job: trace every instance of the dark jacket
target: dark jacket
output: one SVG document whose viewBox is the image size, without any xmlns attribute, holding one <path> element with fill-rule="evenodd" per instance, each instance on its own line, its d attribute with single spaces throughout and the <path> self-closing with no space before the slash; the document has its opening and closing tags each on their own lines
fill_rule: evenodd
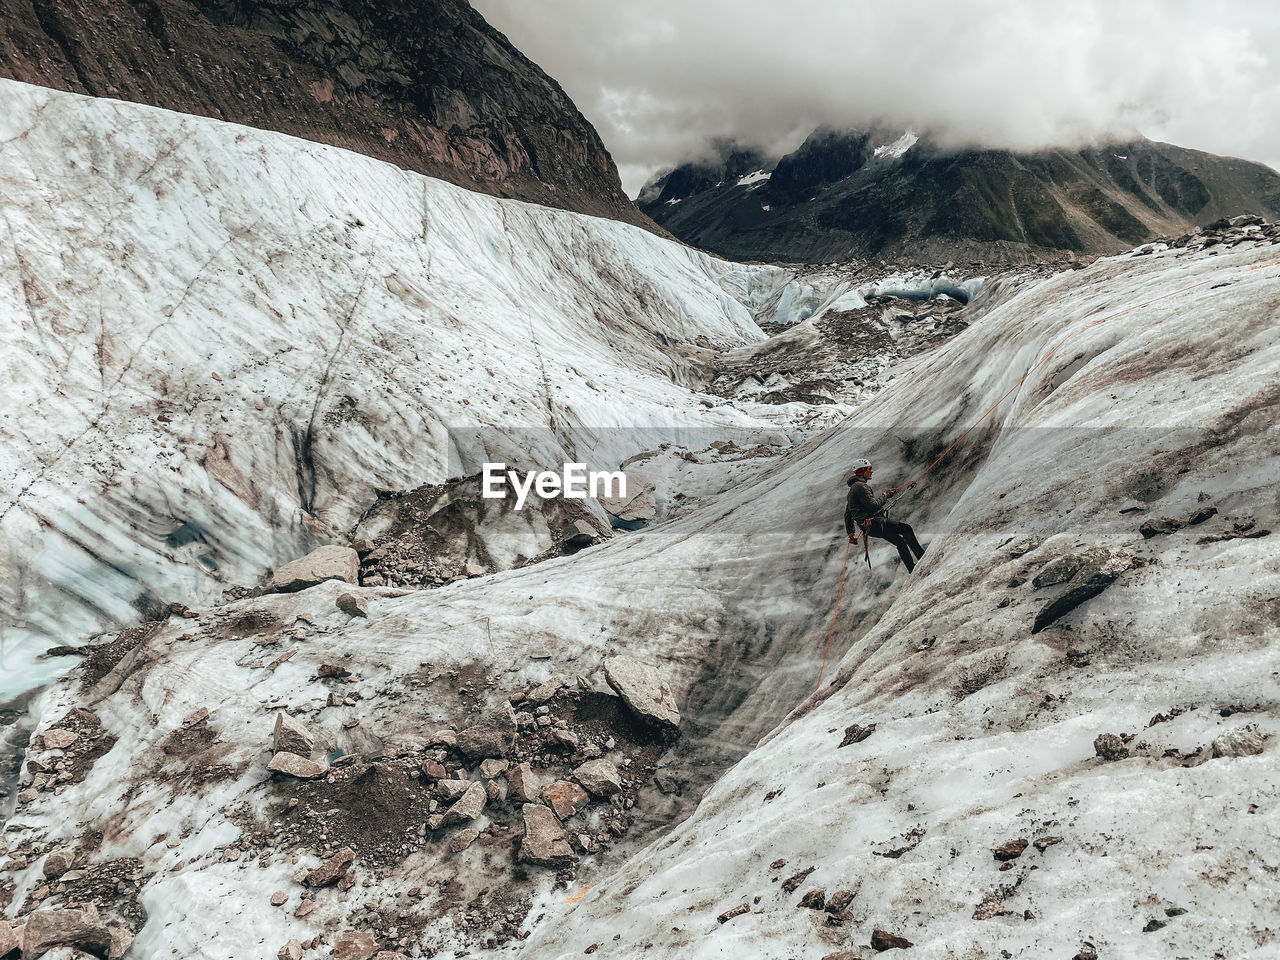
<svg viewBox="0 0 1280 960">
<path fill-rule="evenodd" d="M 877 497 L 865 479 L 855 478 L 850 484 L 845 513 L 845 525 L 847 533 L 854 533 L 858 521 L 874 516 L 881 508 L 889 493 Z"/>
</svg>

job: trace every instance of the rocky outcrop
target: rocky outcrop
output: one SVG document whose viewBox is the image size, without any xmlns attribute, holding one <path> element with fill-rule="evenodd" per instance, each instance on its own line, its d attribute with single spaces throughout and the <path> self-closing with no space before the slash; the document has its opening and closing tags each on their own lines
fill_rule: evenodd
<svg viewBox="0 0 1280 960">
<path fill-rule="evenodd" d="M 38 0 L 20 0 L 0 6 L 0 76 L 78 93 L 128 100 L 276 131 L 349 149 L 476 190 L 653 227 L 622 192 L 617 170 L 601 139 L 560 87 L 463 0 L 373 2 L 369 0 L 195 0 L 194 4 L 171 0 L 82 0 L 53 4 Z"/>
<path fill-rule="evenodd" d="M 278 711 L 276 715 L 273 739 L 273 753 L 290 753 L 305 758 L 309 758 L 314 745 L 314 738 L 300 722 L 283 711 Z"/>
<path fill-rule="evenodd" d="M 356 585 L 359 575 L 359 556 L 353 548 L 337 545 L 325 545 L 298 559 L 285 564 L 274 571 L 271 578 L 271 588 L 277 592 L 294 592 L 314 586 L 329 580 L 339 580 Z"/>
<path fill-rule="evenodd" d="M 27 957 L 38 957 L 57 946 L 71 946 L 104 956 L 109 950 L 112 939 L 111 931 L 91 904 L 77 909 L 45 909 L 37 910 L 28 915 L 22 937 L 22 956 Z"/>
<path fill-rule="evenodd" d="M 1280 174 L 1262 165 L 1142 139 L 1108 146 L 1020 153 L 996 149 L 953 150 L 887 130 L 816 131 L 794 152 L 771 162 L 757 150 L 729 149 L 719 159 L 683 165 L 645 185 L 636 203 L 658 223 L 686 242 L 734 259 L 819 262 L 851 258 L 889 257 L 920 261 L 1017 262 L 1114 254 L 1159 236 L 1240 214 L 1280 214 Z"/>
<path fill-rule="evenodd" d="M 642 717 L 673 730 L 679 727 L 680 715 L 671 691 L 654 667 L 628 656 L 607 657 L 603 665 L 607 681 L 631 710 Z"/>
</svg>

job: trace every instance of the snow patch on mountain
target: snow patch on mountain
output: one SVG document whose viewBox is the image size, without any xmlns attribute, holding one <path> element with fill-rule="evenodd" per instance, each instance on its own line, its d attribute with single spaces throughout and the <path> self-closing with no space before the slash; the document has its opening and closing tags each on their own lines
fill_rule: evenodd
<svg viewBox="0 0 1280 960">
<path fill-rule="evenodd" d="M 908 150 L 918 142 L 919 136 L 908 130 L 894 141 L 878 146 L 874 149 L 873 154 L 876 158 L 895 159 L 902 157 Z"/>
</svg>

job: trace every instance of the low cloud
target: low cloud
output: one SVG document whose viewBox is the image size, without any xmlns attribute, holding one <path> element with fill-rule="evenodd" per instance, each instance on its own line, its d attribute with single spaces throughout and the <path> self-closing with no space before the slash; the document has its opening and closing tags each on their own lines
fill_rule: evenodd
<svg viewBox="0 0 1280 960">
<path fill-rule="evenodd" d="M 898 0 L 882 3 L 817 0 L 748 4 L 738 0 L 633 0 L 623 3 L 586 0 L 472 0 L 473 6 L 564 87 L 610 147 L 631 196 L 655 172 L 700 153 L 713 138 L 733 138 L 780 152 L 795 146 L 817 125 L 862 126 L 874 123 L 926 131 L 946 143 L 1020 149 L 1079 145 L 1142 133 L 1154 139 L 1280 165 L 1280 6 L 1270 2 L 1192 2 L 1188 0 L 1083 0 L 1053 5 L 1012 0 Z"/>
</svg>

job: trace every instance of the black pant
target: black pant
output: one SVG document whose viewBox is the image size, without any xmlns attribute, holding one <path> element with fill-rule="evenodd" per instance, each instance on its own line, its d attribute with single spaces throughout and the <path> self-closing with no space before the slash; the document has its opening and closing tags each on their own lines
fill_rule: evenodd
<svg viewBox="0 0 1280 960">
<path fill-rule="evenodd" d="M 916 562 L 924 551 L 917 538 L 912 527 L 908 524 L 877 517 L 870 520 L 863 530 L 864 534 L 887 540 L 896 547 L 902 560 L 909 572 L 913 571 Z"/>
</svg>

